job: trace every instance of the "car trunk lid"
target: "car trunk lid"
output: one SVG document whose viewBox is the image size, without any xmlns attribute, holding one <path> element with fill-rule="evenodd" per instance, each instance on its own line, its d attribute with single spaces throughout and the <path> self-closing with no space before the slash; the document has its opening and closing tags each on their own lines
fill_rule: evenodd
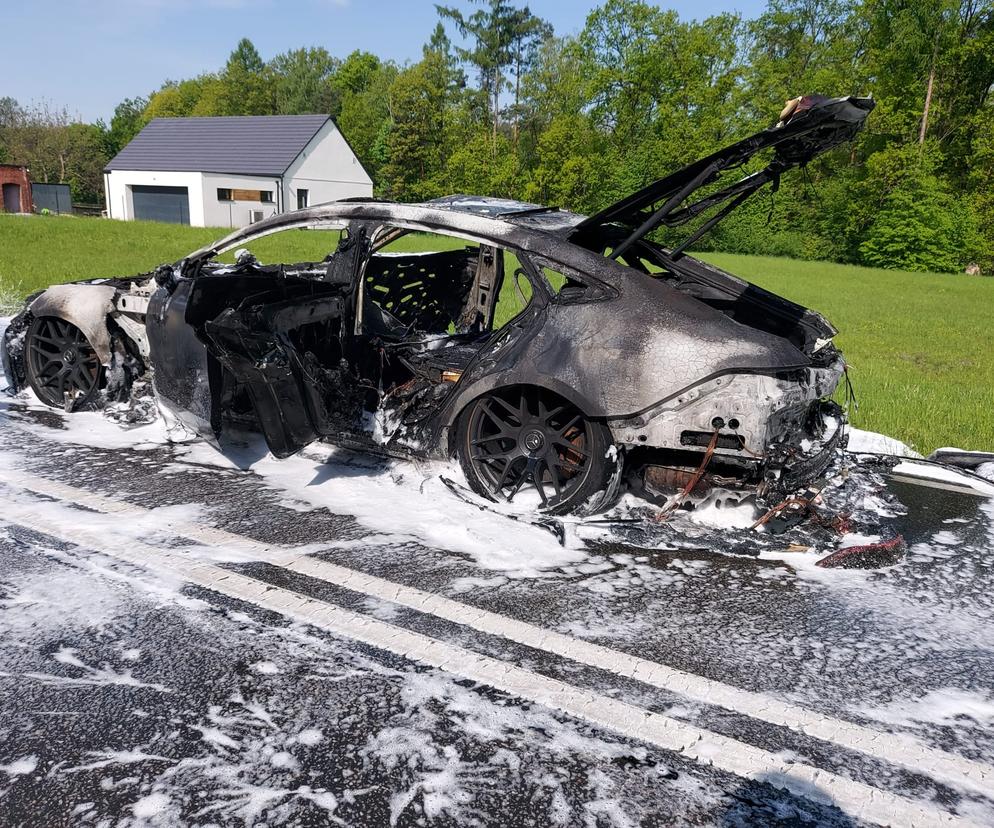
<svg viewBox="0 0 994 828">
<path fill-rule="evenodd" d="M 770 183 L 775 189 L 783 172 L 806 164 L 815 157 L 853 138 L 875 105 L 872 99 L 851 96 L 833 99 L 812 95 L 789 101 L 777 124 L 698 160 L 609 206 L 578 224 L 569 235 L 570 240 L 589 249 L 598 249 L 615 259 L 660 226 L 677 227 L 712 212 L 702 224 L 668 252 L 669 259 L 679 259 L 684 251 L 762 187 Z M 738 168 L 762 151 L 772 149 L 773 157 L 765 167 L 709 194 L 693 200 L 700 190 L 719 181 L 724 173 Z"/>
</svg>

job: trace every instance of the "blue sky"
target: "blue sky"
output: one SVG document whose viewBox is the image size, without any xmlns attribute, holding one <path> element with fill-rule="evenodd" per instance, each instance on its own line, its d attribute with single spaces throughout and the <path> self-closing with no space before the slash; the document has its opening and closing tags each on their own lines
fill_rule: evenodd
<svg viewBox="0 0 994 828">
<path fill-rule="evenodd" d="M 0 96 L 9 95 L 24 103 L 47 102 L 57 107 L 66 106 L 85 120 L 109 119 L 115 105 L 124 98 L 147 94 L 167 79 L 179 79 L 220 68 L 240 36 L 252 39 L 265 59 L 290 48 L 321 45 L 340 58 L 358 47 L 400 62 L 415 59 L 437 19 L 433 2 L 422 0 L 191 0 L 9 0 L 4 10 L 5 30 L 24 35 L 5 39 L 3 51 L 7 70 L 0 75 Z M 531 11 L 551 21 L 559 34 L 578 32 L 590 10 L 601 4 L 592 0 L 529 0 Z M 689 19 L 732 9 L 752 17 L 764 6 L 763 0 L 681 0 L 665 5 Z M 458 0 L 448 0 L 448 5 L 470 5 Z"/>
</svg>

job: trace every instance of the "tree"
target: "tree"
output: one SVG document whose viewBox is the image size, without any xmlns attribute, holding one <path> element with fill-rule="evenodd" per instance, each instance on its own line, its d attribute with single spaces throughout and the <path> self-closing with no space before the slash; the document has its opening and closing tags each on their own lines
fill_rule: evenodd
<svg viewBox="0 0 994 828">
<path fill-rule="evenodd" d="M 74 119 L 65 108 L 54 108 L 45 103 L 24 109 L 17 107 L 2 132 L 6 155 L 11 162 L 28 166 L 35 181 L 70 184 L 74 201 L 92 203 L 100 200 L 102 189 L 102 171 L 108 159 L 105 135 L 98 125 L 84 124 Z"/>
<path fill-rule="evenodd" d="M 390 122 L 390 88 L 399 71 L 394 64 L 380 61 L 368 53 L 354 52 L 345 60 L 333 79 L 333 83 L 341 97 L 337 119 L 340 129 L 351 145 L 369 174 L 377 181 L 380 168 L 385 161 L 385 136 Z"/>
<path fill-rule="evenodd" d="M 338 69 L 333 78 L 333 84 L 342 98 L 352 95 L 360 95 L 368 89 L 382 69 L 383 65 L 378 57 L 370 53 L 357 50 L 349 54 Z"/>
<path fill-rule="evenodd" d="M 22 110 L 17 100 L 8 96 L 0 97 L 0 129 L 8 128 L 16 125 L 22 114 Z"/>
<path fill-rule="evenodd" d="M 531 173 L 524 192 L 526 199 L 544 204 L 551 204 L 582 213 L 591 213 L 603 205 L 603 181 L 609 177 L 610 162 L 605 140 L 580 113 L 561 115 L 555 118 L 541 134 L 537 147 L 537 163 Z"/>
<path fill-rule="evenodd" d="M 519 12 L 505 0 L 472 0 L 484 6 L 468 16 L 455 7 L 435 6 L 440 16 L 453 22 L 463 37 L 470 37 L 474 45 L 470 48 L 458 48 L 457 52 L 461 58 L 477 68 L 481 92 L 485 94 L 489 102 L 492 127 L 492 156 L 497 157 L 497 137 L 501 113 L 500 97 L 507 87 L 506 71 L 513 63 L 514 57 L 512 51 Z"/>
<path fill-rule="evenodd" d="M 11 163 L 13 160 L 9 146 L 9 131 L 16 127 L 22 117 L 23 112 L 18 102 L 13 97 L 5 96 L 0 99 L 0 163 Z"/>
<path fill-rule="evenodd" d="M 749 25 L 749 64 L 747 76 L 751 94 L 743 102 L 764 121 L 787 99 L 800 94 L 843 94 L 861 91 L 867 80 L 866 64 L 868 23 L 860 0 L 769 0 L 766 11 Z"/>
<path fill-rule="evenodd" d="M 267 81 L 271 88 L 277 114 L 331 113 L 335 101 L 333 82 L 339 64 L 323 47 L 292 50 L 274 57 L 267 67 Z"/>
<path fill-rule="evenodd" d="M 124 100 L 116 106 L 106 138 L 108 155 L 113 156 L 122 150 L 147 123 L 145 113 L 149 102 L 147 98 L 137 97 Z"/>
<path fill-rule="evenodd" d="M 517 145 L 519 128 L 522 114 L 521 107 L 521 96 L 522 78 L 534 66 L 540 45 L 553 36 L 552 26 L 546 21 L 532 14 L 527 6 L 523 8 L 513 10 L 510 25 L 511 42 L 510 46 L 511 70 L 514 77 L 514 101 L 511 108 L 512 122 L 512 132 L 515 145 Z"/>
<path fill-rule="evenodd" d="M 511 198 L 518 196 L 519 180 L 517 162 L 508 139 L 502 135 L 498 135 L 495 149 L 492 135 L 481 129 L 455 148 L 446 161 L 445 176 L 448 191 Z"/>
<path fill-rule="evenodd" d="M 963 268 L 966 254 L 976 230 L 969 211 L 946 191 L 934 175 L 922 174 L 910 178 L 888 195 L 860 247 L 863 263 L 873 266 L 914 271 L 956 272 Z"/>
<path fill-rule="evenodd" d="M 218 106 L 226 115 L 247 115 L 270 114 L 274 109 L 271 91 L 264 75 L 265 65 L 254 44 L 248 38 L 242 38 L 232 52 L 220 77 L 221 85 Z"/>
<path fill-rule="evenodd" d="M 151 95 L 143 116 L 147 122 L 158 117 L 187 117 L 193 115 L 196 109 L 198 115 L 224 115 L 216 93 L 222 83 L 217 75 L 204 74 L 197 77 L 181 81 L 166 81 L 161 88 Z M 201 100 L 209 102 L 210 106 L 201 106 Z"/>
<path fill-rule="evenodd" d="M 388 161 L 382 170 L 385 194 L 399 200 L 421 200 L 441 195 L 441 179 L 445 133 L 445 114 L 448 74 L 441 53 L 428 51 L 421 62 L 399 74 L 390 87 L 390 110 L 392 114 L 387 141 Z"/>
</svg>

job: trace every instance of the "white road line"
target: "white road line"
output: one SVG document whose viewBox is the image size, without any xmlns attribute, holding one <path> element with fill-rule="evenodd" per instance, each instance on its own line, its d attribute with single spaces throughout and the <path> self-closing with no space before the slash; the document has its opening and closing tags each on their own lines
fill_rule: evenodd
<svg viewBox="0 0 994 828">
<path fill-rule="evenodd" d="M 430 592 L 399 584 L 306 555 L 275 547 L 224 530 L 180 520 L 167 523 L 171 531 L 205 544 L 245 550 L 257 559 L 370 596 L 422 612 L 561 657 L 776 725 L 921 773 L 951 785 L 975 790 L 989 796 L 994 788 L 994 767 L 931 747 L 913 736 L 883 732 L 783 702 L 766 694 L 744 690 L 600 645 L 548 630 L 526 622 L 467 605 Z M 17 486 L 108 513 L 137 516 L 149 514 L 145 508 L 86 491 L 19 470 L 4 470 L 0 479 Z"/>
<path fill-rule="evenodd" d="M 837 807 L 858 818 L 881 825 L 925 826 L 974 824 L 925 802 L 918 802 L 803 764 L 792 764 L 767 751 L 648 710 L 529 671 L 529 670 L 282 588 L 134 539 L 119 539 L 79 527 L 39 526 L 42 516 L 30 505 L 7 503 L 0 519 L 138 566 L 163 571 L 186 582 L 279 613 L 287 617 L 439 669 L 549 707 L 589 723 L 688 757 L 695 761 L 741 777 L 764 781 L 803 797 Z"/>
</svg>

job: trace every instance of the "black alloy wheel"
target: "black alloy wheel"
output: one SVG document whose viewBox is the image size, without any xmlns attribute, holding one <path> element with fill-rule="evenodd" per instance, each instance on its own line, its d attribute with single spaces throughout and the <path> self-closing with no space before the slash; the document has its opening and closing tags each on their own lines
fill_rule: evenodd
<svg viewBox="0 0 994 828">
<path fill-rule="evenodd" d="M 55 317 L 44 316 L 33 319 L 27 333 L 25 343 L 25 363 L 28 382 L 41 401 L 52 407 L 77 410 L 87 407 L 93 400 L 99 389 L 103 371 L 95 350 L 80 329 L 69 322 Z"/>
<path fill-rule="evenodd" d="M 586 418 L 576 406 L 546 389 L 519 386 L 493 392 L 476 400 L 461 419 L 458 447 L 459 458 L 468 482 L 477 493 L 493 500 L 511 503 L 529 499 L 522 493 L 532 491 L 538 495 L 538 507 L 557 514 L 576 510 L 605 488 L 615 464 L 609 461 L 610 433 L 603 424 Z"/>
</svg>

